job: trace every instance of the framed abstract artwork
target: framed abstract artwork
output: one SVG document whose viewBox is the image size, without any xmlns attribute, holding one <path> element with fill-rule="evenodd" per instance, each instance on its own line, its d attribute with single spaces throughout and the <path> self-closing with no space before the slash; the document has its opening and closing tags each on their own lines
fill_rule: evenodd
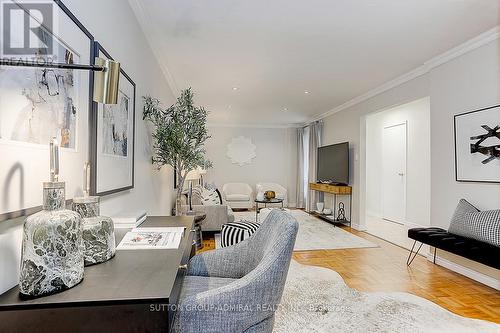
<svg viewBox="0 0 500 333">
<path fill-rule="evenodd" d="M 91 189 L 92 195 L 106 195 L 132 189 L 134 185 L 134 152 L 135 130 L 135 102 L 136 86 L 132 79 L 121 68 L 119 83 L 118 102 L 114 105 L 110 105 L 94 103 L 91 120 L 91 160 L 92 166 Z M 94 47 L 96 57 L 113 59 L 109 53 L 96 41 Z"/>
<path fill-rule="evenodd" d="M 455 158 L 456 180 L 462 182 L 477 182 L 500 183 L 500 105 L 490 107 L 457 115 L 454 118 L 455 148 Z"/>
<path fill-rule="evenodd" d="M 92 74 L 88 71 L 41 67 L 37 68 L 1 66 L 0 71 L 0 147 L 1 153 L 0 174 L 2 193 L 0 203 L 0 221 L 40 211 L 42 192 L 41 182 L 48 181 L 49 159 L 49 142 L 52 137 L 56 137 L 60 150 L 60 180 L 66 182 L 66 191 L 68 199 L 82 192 L 82 168 L 88 157 L 88 124 L 89 110 L 92 105 Z M 90 33 L 60 1 L 46 4 L 52 20 L 42 20 L 37 16 L 32 16 L 29 2 L 3 1 L 4 11 L 11 7 L 18 13 L 38 22 L 39 26 L 30 36 L 30 48 L 20 55 L 9 55 L 3 52 L 2 58 L 22 61 L 53 62 L 88 65 L 92 63 L 94 39 Z M 23 39 L 23 20 L 10 20 L 11 39 Z M 5 51 L 5 40 L 1 50 Z M 47 45 L 52 45 L 49 52 Z"/>
</svg>

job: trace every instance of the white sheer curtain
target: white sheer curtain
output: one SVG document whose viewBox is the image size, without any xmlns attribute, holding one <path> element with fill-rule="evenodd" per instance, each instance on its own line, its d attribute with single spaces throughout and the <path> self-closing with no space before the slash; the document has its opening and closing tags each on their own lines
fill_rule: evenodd
<svg viewBox="0 0 500 333">
<path fill-rule="evenodd" d="M 317 182 L 317 155 L 318 149 L 322 143 L 323 121 L 318 121 L 309 125 L 310 132 L 309 135 L 308 167 L 308 175 L 307 188 L 310 182 Z M 316 209 L 315 206 L 316 206 L 317 198 L 316 192 L 307 190 L 306 195 L 306 210 L 308 211 Z"/>
<path fill-rule="evenodd" d="M 304 169 L 305 165 L 304 144 L 304 136 L 305 128 L 297 128 L 297 164 L 296 195 L 296 208 L 305 208 L 305 190 L 304 183 L 305 185 L 304 176 L 305 174 Z"/>
<path fill-rule="evenodd" d="M 298 167 L 297 190 L 297 208 L 306 208 L 307 211 L 313 209 L 317 201 L 316 194 L 308 189 L 310 182 L 315 182 L 317 174 L 317 151 L 322 143 L 323 121 L 317 121 L 303 128 L 299 128 L 297 138 L 298 150 Z"/>
</svg>

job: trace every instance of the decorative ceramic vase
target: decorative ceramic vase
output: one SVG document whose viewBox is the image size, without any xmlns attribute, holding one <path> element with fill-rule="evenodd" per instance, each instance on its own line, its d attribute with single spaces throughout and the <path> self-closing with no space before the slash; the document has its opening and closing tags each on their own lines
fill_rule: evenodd
<svg viewBox="0 0 500 333">
<path fill-rule="evenodd" d="M 43 210 L 26 218 L 24 225 L 24 230 L 19 287 L 21 294 L 35 297 L 52 294 L 75 286 L 83 279 L 84 269 L 82 238 L 82 218 L 75 212 L 65 209 L 65 182 L 48 182 L 43 184 Z"/>
<path fill-rule="evenodd" d="M 85 266 L 101 263 L 111 259 L 115 254 L 115 242 L 114 225 L 112 219 L 104 216 L 100 216 L 99 197 L 95 196 L 74 198 L 72 209 L 76 212 L 83 218 L 83 230 L 84 258 Z"/>
<path fill-rule="evenodd" d="M 264 193 L 262 192 L 258 192 L 256 198 L 257 200 L 262 201 L 263 201 L 265 197 L 264 198 Z"/>
<path fill-rule="evenodd" d="M 264 194 L 265 198 L 268 200 L 274 199 L 276 195 L 274 191 L 266 191 Z"/>
<path fill-rule="evenodd" d="M 26 218 L 24 225 L 19 286 L 21 294 L 33 297 L 48 295 L 70 288 L 76 285 L 83 279 L 84 271 L 82 228 L 82 219 L 78 213 L 65 209 L 65 182 L 58 182 L 59 166 L 58 145 L 55 139 L 50 140 L 50 182 L 43 183 L 43 210 Z"/>
<path fill-rule="evenodd" d="M 315 205 L 317 205 L 317 211 L 320 213 L 322 213 L 324 209 L 324 204 L 323 202 L 319 202 Z"/>
</svg>

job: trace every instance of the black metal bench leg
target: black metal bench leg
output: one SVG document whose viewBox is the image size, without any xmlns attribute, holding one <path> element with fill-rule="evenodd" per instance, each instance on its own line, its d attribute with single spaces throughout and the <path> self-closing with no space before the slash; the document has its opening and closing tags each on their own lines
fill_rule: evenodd
<svg viewBox="0 0 500 333">
<path fill-rule="evenodd" d="M 434 251 L 433 263 L 436 264 L 436 253 L 437 249 L 435 246 Z"/>
<path fill-rule="evenodd" d="M 417 250 L 414 254 L 412 258 L 412 254 L 417 241 L 415 240 L 411 250 L 410 251 L 407 261 L 407 266 L 410 266 L 413 261 L 417 255 L 421 248 L 423 244 L 424 243 L 421 243 Z"/>
</svg>

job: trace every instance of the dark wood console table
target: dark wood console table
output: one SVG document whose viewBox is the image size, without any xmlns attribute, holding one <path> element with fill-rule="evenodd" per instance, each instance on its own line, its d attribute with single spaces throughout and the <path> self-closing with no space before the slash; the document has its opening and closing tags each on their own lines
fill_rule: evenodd
<svg viewBox="0 0 500 333">
<path fill-rule="evenodd" d="M 168 332 L 172 321 L 172 308 L 177 302 L 185 270 L 181 266 L 186 264 L 194 253 L 193 238 L 194 217 L 190 216 L 181 217 L 148 217 L 140 227 L 153 227 L 184 226 L 186 230 L 178 250 L 125 250 L 117 251 L 115 257 L 107 262 L 85 268 L 84 280 L 73 288 L 57 294 L 29 300 L 20 299 L 17 286 L 0 296 L 0 332 Z M 115 229 L 117 245 L 129 229 Z"/>
</svg>

